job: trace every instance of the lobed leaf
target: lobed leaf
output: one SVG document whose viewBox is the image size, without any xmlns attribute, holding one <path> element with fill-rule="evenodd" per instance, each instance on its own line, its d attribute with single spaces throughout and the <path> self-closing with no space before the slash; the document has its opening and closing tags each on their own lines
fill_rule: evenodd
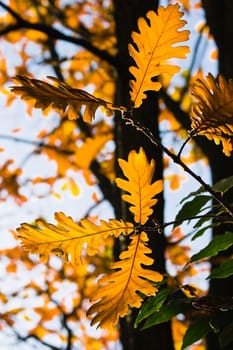
<svg viewBox="0 0 233 350">
<path fill-rule="evenodd" d="M 179 11 L 179 6 L 177 5 L 170 5 L 165 9 L 162 5 L 158 9 L 158 15 L 153 11 L 148 11 L 145 18 L 139 18 L 138 23 L 138 32 L 132 32 L 132 40 L 134 44 L 129 44 L 129 53 L 136 63 L 136 66 L 131 66 L 129 69 L 135 80 L 130 80 L 130 94 L 132 103 L 134 108 L 138 108 L 146 97 L 145 92 L 150 90 L 157 91 L 161 89 L 161 83 L 153 79 L 163 74 L 168 74 L 172 76 L 180 70 L 179 66 L 175 65 L 168 61 L 169 60 L 175 58 L 185 58 L 187 53 L 189 52 L 189 47 L 176 44 L 188 40 L 189 34 L 188 30 L 179 31 L 187 22 L 181 19 L 183 13 Z"/>
<path fill-rule="evenodd" d="M 190 115 L 191 120 L 192 134 L 195 135 L 197 134 L 206 136 L 209 140 L 213 140 L 217 145 L 222 143 L 223 151 L 226 156 L 230 156 L 233 149 L 233 80 L 231 79 L 228 81 L 220 74 L 215 78 L 209 73 L 205 79 L 198 79 L 193 87 L 192 94 L 196 100 L 192 107 Z"/>
<path fill-rule="evenodd" d="M 72 218 L 67 216 L 63 212 L 54 213 L 57 225 L 51 224 L 39 219 L 32 225 L 24 223 L 17 229 L 18 237 L 21 241 L 24 248 L 31 253 L 38 253 L 43 261 L 47 261 L 50 255 L 53 254 L 60 256 L 67 261 L 68 257 L 74 264 L 81 264 L 84 246 L 88 255 L 94 255 L 98 253 L 100 246 L 104 244 L 106 238 L 110 236 L 119 237 L 120 234 L 127 235 L 134 231 L 133 224 L 127 222 L 115 220 L 113 219 L 108 222 L 101 220 L 99 226 L 87 219 L 83 219 L 78 223 L 74 222 Z"/>
<path fill-rule="evenodd" d="M 95 315 L 92 320 L 92 324 L 99 323 L 99 327 L 104 328 L 108 328 L 118 323 L 119 317 L 123 317 L 128 314 L 129 307 L 134 307 L 139 308 L 141 305 L 143 300 L 139 293 L 142 293 L 148 296 L 153 295 L 158 291 L 154 282 L 159 282 L 164 278 L 161 274 L 155 271 L 149 269 L 145 269 L 142 265 L 150 266 L 153 262 L 153 259 L 147 256 L 151 253 L 151 249 L 147 245 L 148 238 L 146 232 L 142 232 L 139 234 L 130 236 L 131 241 L 127 251 L 123 251 L 120 256 L 120 261 L 114 263 L 112 267 L 115 271 L 109 275 L 104 275 L 98 282 L 98 287 L 91 299 L 94 304 L 88 309 L 88 315 Z"/>
<path fill-rule="evenodd" d="M 134 215 L 134 219 L 136 223 L 145 224 L 149 217 L 153 212 L 152 208 L 159 200 L 152 198 L 163 190 L 163 185 L 162 180 L 157 180 L 151 184 L 152 179 L 155 169 L 155 161 L 153 160 L 149 163 L 146 157 L 146 155 L 142 147 L 141 147 L 138 153 L 133 150 L 129 153 L 128 161 L 121 159 L 118 160 L 120 166 L 125 176 L 128 180 L 117 178 L 116 181 L 117 186 L 121 189 L 128 192 L 130 194 L 123 194 L 122 199 L 128 203 L 132 204 L 129 209 Z"/>
<path fill-rule="evenodd" d="M 15 82 L 22 86 L 12 86 L 11 89 L 15 94 L 21 96 L 22 99 L 27 101 L 31 99 L 34 100 L 34 107 L 44 110 L 51 107 L 63 113 L 66 111 L 69 119 L 71 120 L 79 118 L 80 111 L 82 106 L 85 106 L 83 117 L 84 122 L 90 122 L 94 119 L 97 108 L 103 106 L 108 116 L 111 115 L 114 110 L 127 110 L 121 106 L 116 106 L 111 103 L 99 98 L 97 98 L 84 90 L 72 88 L 72 87 L 65 83 L 60 81 L 54 77 L 47 77 L 52 82 L 51 84 L 37 79 L 33 79 L 23 76 L 18 75 L 14 79 Z"/>
</svg>

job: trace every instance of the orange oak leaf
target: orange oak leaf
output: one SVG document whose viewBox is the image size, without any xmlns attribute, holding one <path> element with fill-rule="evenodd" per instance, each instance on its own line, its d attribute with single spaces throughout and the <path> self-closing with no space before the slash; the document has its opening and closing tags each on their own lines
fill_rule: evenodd
<svg viewBox="0 0 233 350">
<path fill-rule="evenodd" d="M 98 253 L 100 248 L 104 243 L 107 237 L 112 236 L 117 237 L 121 234 L 127 235 L 133 232 L 133 224 L 126 222 L 112 219 L 108 221 L 101 220 L 99 225 L 97 225 L 85 218 L 78 223 L 74 222 L 72 218 L 67 216 L 63 212 L 54 213 L 57 225 L 51 224 L 39 219 L 32 225 L 25 223 L 21 224 L 21 227 L 17 229 L 18 237 L 21 241 L 24 248 L 31 253 L 38 253 L 43 261 L 48 261 L 49 256 L 53 254 L 59 256 L 65 260 L 70 260 L 75 264 L 81 264 L 84 251 L 84 247 L 88 255 L 94 255 Z"/>
<path fill-rule="evenodd" d="M 15 94 L 21 96 L 21 98 L 27 101 L 32 99 L 34 102 L 34 107 L 46 110 L 49 106 L 63 113 L 66 111 L 69 119 L 78 119 L 82 105 L 84 107 L 83 120 L 86 122 L 90 122 L 94 119 L 97 108 L 103 106 L 108 116 L 110 116 L 114 110 L 119 110 L 123 111 L 127 109 L 121 106 L 116 106 L 111 103 L 99 98 L 97 98 L 84 90 L 72 88 L 72 87 L 65 83 L 60 81 L 54 77 L 47 77 L 52 83 L 48 83 L 37 79 L 33 79 L 23 76 L 18 75 L 12 80 L 20 86 L 12 86 L 11 89 Z"/>
<path fill-rule="evenodd" d="M 209 73 L 206 78 L 197 80 L 193 87 L 192 94 L 196 101 L 192 106 L 190 117 L 192 122 L 191 125 L 192 128 L 191 135 L 205 135 L 209 140 L 213 140 L 217 144 L 222 143 L 223 148 L 223 152 L 226 156 L 230 156 L 233 149 L 233 80 L 231 79 L 228 81 L 220 74 L 215 78 Z"/>
<path fill-rule="evenodd" d="M 158 180 L 152 183 L 151 184 L 152 179 L 155 169 L 155 161 L 153 160 L 149 163 L 147 159 L 146 155 L 142 147 L 141 147 L 138 153 L 133 149 L 129 154 L 128 161 L 119 158 L 119 164 L 127 180 L 119 178 L 116 179 L 117 186 L 123 190 L 128 192 L 130 194 L 123 194 L 122 199 L 128 203 L 132 204 L 129 209 L 134 215 L 134 219 L 136 223 L 145 224 L 149 216 L 153 213 L 152 207 L 157 203 L 158 199 L 152 198 L 156 195 L 161 192 L 163 188 L 163 184 L 162 180 Z"/>
<path fill-rule="evenodd" d="M 133 44 L 129 44 L 129 53 L 136 63 L 136 66 L 130 66 L 130 72 L 135 79 L 130 81 L 131 92 L 130 90 L 131 100 L 134 108 L 138 108 L 146 97 L 145 92 L 150 90 L 157 91 L 161 89 L 161 83 L 153 78 L 165 73 L 172 76 L 181 69 L 177 66 L 167 61 L 174 58 L 185 58 L 187 53 L 189 52 L 189 48 L 186 46 L 176 44 L 188 40 L 189 35 L 189 31 L 185 30 L 179 31 L 186 23 L 186 21 L 180 19 L 183 15 L 183 13 L 179 11 L 179 4 L 175 5 L 170 5 L 165 9 L 162 5 L 158 9 L 158 15 L 153 11 L 148 11 L 145 18 L 139 18 L 138 23 L 138 32 L 133 32 L 132 35 Z"/>
<path fill-rule="evenodd" d="M 120 261 L 114 263 L 111 269 L 115 270 L 112 274 L 103 276 L 98 282 L 97 291 L 95 291 L 91 299 L 94 303 L 89 309 L 87 313 L 89 316 L 95 314 L 92 320 L 92 324 L 99 323 L 98 327 L 105 328 L 110 328 L 118 322 L 119 317 L 124 317 L 128 312 L 129 307 L 134 307 L 138 308 L 141 306 L 143 299 L 138 292 L 140 292 L 148 296 L 153 295 L 158 291 L 154 282 L 159 282 L 164 278 L 161 274 L 155 271 L 142 267 L 142 265 L 150 266 L 153 262 L 152 258 L 147 255 L 151 253 L 151 249 L 147 246 L 148 236 L 144 231 L 139 234 L 130 236 L 131 241 L 128 247 L 128 250 L 121 253 L 120 257 Z"/>
</svg>

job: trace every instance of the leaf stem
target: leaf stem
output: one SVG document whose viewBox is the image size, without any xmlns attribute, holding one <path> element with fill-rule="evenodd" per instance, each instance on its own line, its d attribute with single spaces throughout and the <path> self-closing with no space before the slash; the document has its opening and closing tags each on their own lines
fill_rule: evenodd
<svg viewBox="0 0 233 350">
<path fill-rule="evenodd" d="M 177 155 L 178 158 L 181 158 L 181 154 L 186 144 L 190 141 L 191 137 L 190 134 L 183 143 Z"/>
</svg>

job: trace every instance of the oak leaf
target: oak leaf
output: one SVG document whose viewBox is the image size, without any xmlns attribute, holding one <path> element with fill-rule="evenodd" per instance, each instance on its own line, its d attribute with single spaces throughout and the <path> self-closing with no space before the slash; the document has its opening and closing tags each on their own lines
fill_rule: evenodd
<svg viewBox="0 0 233 350">
<path fill-rule="evenodd" d="M 58 80 L 54 77 L 47 77 L 52 83 L 48 83 L 37 79 L 33 79 L 23 76 L 18 75 L 12 80 L 21 86 L 12 86 L 11 89 L 15 94 L 21 96 L 21 98 L 27 101 L 32 99 L 34 102 L 34 107 L 46 110 L 49 106 L 63 113 L 67 111 L 68 118 L 71 120 L 79 118 L 81 107 L 84 106 L 83 120 L 86 122 L 90 122 L 94 119 L 97 108 L 103 106 L 108 116 L 110 116 L 114 110 L 125 110 L 125 108 L 120 106 L 116 106 L 111 103 L 99 98 L 97 98 L 91 94 L 83 90 L 73 88 L 67 84 Z"/>
<path fill-rule="evenodd" d="M 89 316 L 95 314 L 92 320 L 92 324 L 99 323 L 98 327 L 105 328 L 110 328 L 118 322 L 119 317 L 124 317 L 128 312 L 129 306 L 138 308 L 142 305 L 143 297 L 137 292 L 140 292 L 148 296 L 155 295 L 157 290 L 155 282 L 159 282 L 162 280 L 163 276 L 158 272 L 143 268 L 142 265 L 150 266 L 153 262 L 152 258 L 147 255 L 151 253 L 151 249 L 147 245 L 148 238 L 146 232 L 142 232 L 139 234 L 130 236 L 131 241 L 128 247 L 128 250 L 121 253 L 120 257 L 120 261 L 114 263 L 111 269 L 115 270 L 112 274 L 103 276 L 98 282 L 97 289 L 90 300 L 95 303 L 89 308 L 88 313 Z"/>
<path fill-rule="evenodd" d="M 138 32 L 133 32 L 132 35 L 133 44 L 129 44 L 129 53 L 136 63 L 136 66 L 131 66 L 129 69 L 135 80 L 130 81 L 131 92 L 130 90 L 131 100 L 134 108 L 138 108 L 146 97 L 145 92 L 150 90 L 157 91 L 161 89 L 161 83 L 154 79 L 164 73 L 172 76 L 181 69 L 177 66 L 167 61 L 174 58 L 184 58 L 190 49 L 186 46 L 176 45 L 181 42 L 188 40 L 189 35 L 189 31 L 185 30 L 179 31 L 186 23 L 186 21 L 180 19 L 183 15 L 183 13 L 179 11 L 179 5 L 170 5 L 165 9 L 162 5 L 158 9 L 158 15 L 153 11 L 148 11 L 145 18 L 139 18 L 138 23 Z"/>
<path fill-rule="evenodd" d="M 217 144 L 222 143 L 223 151 L 226 156 L 230 156 L 233 149 L 233 81 L 231 78 L 228 82 L 220 73 L 215 79 L 210 72 L 205 79 L 197 79 L 192 91 L 192 94 L 197 101 L 192 105 L 190 116 L 192 122 L 191 125 L 192 128 L 191 135 L 205 135 L 209 140 L 213 140 Z"/>
<path fill-rule="evenodd" d="M 59 256 L 65 260 L 71 260 L 72 263 L 77 264 L 81 264 L 84 251 L 84 247 L 88 255 L 94 255 L 99 253 L 100 248 L 104 243 L 107 237 L 112 236 L 117 237 L 121 234 L 128 235 L 133 231 L 133 224 L 126 222 L 112 219 L 108 221 L 101 220 L 98 226 L 86 218 L 82 219 L 79 223 L 74 222 L 72 218 L 67 216 L 63 212 L 54 213 L 57 225 L 51 224 L 39 219 L 32 225 L 25 223 L 21 224 L 21 227 L 17 229 L 18 237 L 21 241 L 24 248 L 31 253 L 38 253 L 43 261 L 48 261 L 49 256 L 53 254 Z"/>
<path fill-rule="evenodd" d="M 121 159 L 118 160 L 120 166 L 127 180 L 119 178 L 116 179 L 116 183 L 118 187 L 125 191 L 129 192 L 129 194 L 123 194 L 122 199 L 128 203 L 132 204 L 129 209 L 134 215 L 134 221 L 139 224 L 144 225 L 153 211 L 152 207 L 157 203 L 158 199 L 152 198 L 156 195 L 161 192 L 163 188 L 163 184 L 162 180 L 158 180 L 152 183 L 151 184 L 152 179 L 155 169 L 155 161 L 153 160 L 149 163 L 143 148 L 140 148 L 139 152 L 132 150 L 129 154 L 128 161 Z"/>
</svg>

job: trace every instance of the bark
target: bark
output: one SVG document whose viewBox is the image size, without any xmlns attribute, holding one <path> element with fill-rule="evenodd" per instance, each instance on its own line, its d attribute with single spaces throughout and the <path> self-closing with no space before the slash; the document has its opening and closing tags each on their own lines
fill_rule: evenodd
<svg viewBox="0 0 233 350">
<path fill-rule="evenodd" d="M 148 10 L 156 10 L 158 5 L 156 1 L 152 0 L 145 1 L 137 0 L 114 0 L 115 12 L 116 33 L 118 42 L 118 50 L 117 65 L 118 75 L 117 102 L 125 106 L 129 105 L 129 89 L 128 89 L 130 77 L 128 69 L 132 62 L 128 53 L 128 43 L 130 42 L 131 32 L 137 28 L 137 20 L 140 16 L 144 16 Z M 121 339 L 124 350 L 173 350 L 173 343 L 171 334 L 170 323 L 166 323 L 149 329 L 145 331 L 141 331 L 134 329 L 133 325 L 135 317 L 135 313 L 133 310 L 131 316 L 121 321 Z M 162 153 L 148 141 L 143 134 L 124 124 L 121 119 L 116 118 L 116 131 L 117 157 L 127 158 L 129 150 L 136 149 L 137 151 L 141 145 L 144 148 L 149 159 L 156 159 L 156 179 L 162 178 Z M 159 137 L 158 124 L 158 102 L 156 94 L 150 93 L 147 100 L 139 110 L 135 112 L 134 118 L 141 121 L 154 133 L 155 137 Z M 164 253 L 166 244 L 164 235 L 153 233 L 150 236 L 150 246 L 153 252 L 153 256 L 155 260 L 154 267 L 157 271 L 165 272 L 165 262 Z M 162 196 L 155 208 L 155 213 L 156 219 L 163 220 L 163 201 Z M 116 209 L 117 215 L 126 219 L 131 219 L 125 207 L 119 205 Z"/>
<path fill-rule="evenodd" d="M 219 1 L 217 0 L 203 0 L 202 2 L 205 10 L 207 22 L 213 35 L 219 51 L 219 72 L 224 75 L 228 79 L 233 77 L 233 45 L 232 47 L 233 39 L 233 2 L 226 0 Z M 232 175 L 233 163 L 233 157 L 226 157 L 222 154 L 218 152 L 217 147 L 212 147 L 213 151 L 213 155 L 210 163 L 211 167 L 213 181 L 215 182 L 222 178 L 227 177 Z M 214 296 L 233 296 L 233 277 L 224 279 L 212 279 L 210 285 L 210 294 Z M 212 350 L 221 350 L 218 340 L 218 335 L 212 333 L 207 339 L 207 349 Z M 233 253 L 232 248 L 218 257 L 223 258 L 229 256 Z M 232 225 L 219 230 L 215 230 L 213 234 L 220 234 L 226 230 L 224 229 L 232 229 Z M 232 201 L 232 196 L 233 192 L 231 191 L 226 199 L 231 203 Z M 224 347 L 224 350 L 229 350 L 233 348 L 232 342 L 228 347 Z M 217 266 L 214 262 L 213 267 Z"/>
</svg>

